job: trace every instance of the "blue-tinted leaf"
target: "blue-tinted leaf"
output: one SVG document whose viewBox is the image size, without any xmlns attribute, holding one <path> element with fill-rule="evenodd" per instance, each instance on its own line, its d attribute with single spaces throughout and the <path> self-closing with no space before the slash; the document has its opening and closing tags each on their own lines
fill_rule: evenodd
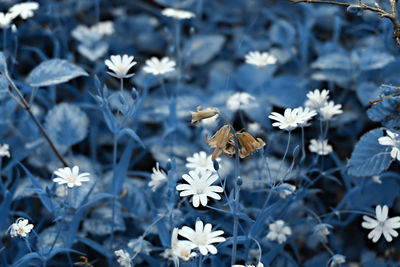
<svg viewBox="0 0 400 267">
<path fill-rule="evenodd" d="M 364 51 L 363 51 L 361 55 L 359 63 L 360 69 L 364 71 L 369 70 L 379 69 L 384 67 L 395 60 L 394 56 L 391 55 L 385 52 L 380 51 L 373 49 L 368 49 Z"/>
<path fill-rule="evenodd" d="M 371 108 L 367 111 L 367 115 L 371 120 L 382 123 L 385 127 L 396 129 L 400 127 L 400 118 L 399 113 L 397 110 L 398 106 L 400 103 L 400 96 L 393 97 L 389 96 L 384 98 L 379 102 L 374 103 Z"/>
<path fill-rule="evenodd" d="M 379 128 L 370 131 L 363 135 L 359 141 L 356 145 L 351 157 L 348 162 L 348 173 L 351 175 L 360 177 L 376 175 L 382 172 L 388 168 L 391 162 L 391 158 L 387 146 L 379 145 L 378 138 L 383 136 L 383 129 Z"/>
<path fill-rule="evenodd" d="M 373 100 L 378 99 L 379 95 L 379 88 L 376 84 L 367 82 L 364 82 L 357 87 L 357 96 L 361 103 L 365 106 L 369 105 L 369 101 Z"/>
<path fill-rule="evenodd" d="M 225 37 L 218 35 L 197 35 L 189 40 L 185 45 L 183 50 L 183 54 L 186 59 L 190 64 L 195 65 L 201 65 L 206 63 L 214 57 L 221 49 L 225 41 Z"/>
<path fill-rule="evenodd" d="M 307 82 L 306 80 L 298 76 L 287 76 L 283 75 L 271 80 L 270 84 L 266 85 L 263 92 L 268 96 L 268 100 L 273 104 L 279 107 L 285 108 L 290 107 L 294 108 L 300 106 L 304 103 L 306 97 L 306 93 L 305 86 Z"/>
<path fill-rule="evenodd" d="M 29 264 L 31 264 L 36 260 L 40 260 L 41 258 L 41 256 L 36 252 L 32 252 L 25 255 L 13 264 L 12 263 L 12 267 L 17 267 L 22 266 L 20 267 L 32 266 Z"/>
<path fill-rule="evenodd" d="M 311 67 L 313 68 L 324 69 L 330 69 L 347 70 L 351 70 L 352 66 L 350 59 L 348 55 L 344 53 L 339 53 L 334 52 L 334 53 L 325 54 L 319 57 L 316 61 L 312 63 Z"/>
<path fill-rule="evenodd" d="M 43 62 L 33 69 L 29 75 L 27 81 L 30 86 L 35 87 L 40 87 L 54 85 L 66 82 L 77 77 L 82 76 L 88 76 L 87 72 L 80 67 L 73 64 L 63 59 L 52 59 Z"/>
</svg>

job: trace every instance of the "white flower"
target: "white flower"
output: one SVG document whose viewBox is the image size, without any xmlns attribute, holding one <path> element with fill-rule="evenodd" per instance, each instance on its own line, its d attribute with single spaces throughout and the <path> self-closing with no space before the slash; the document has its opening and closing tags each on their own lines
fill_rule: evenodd
<svg viewBox="0 0 400 267">
<path fill-rule="evenodd" d="M 380 179 L 379 175 L 374 175 L 373 174 L 372 179 L 375 183 L 382 184 L 382 180 Z"/>
<path fill-rule="evenodd" d="M 177 232 L 183 237 L 184 237 L 193 243 L 195 247 L 199 249 L 199 250 L 202 255 L 207 255 L 209 251 L 212 254 L 217 254 L 217 250 L 215 246 L 211 244 L 223 242 L 227 239 L 221 236 L 224 232 L 221 230 L 219 230 L 212 232 L 212 226 L 209 222 L 204 226 L 203 221 L 197 221 L 195 225 L 195 230 L 191 229 L 190 227 L 184 226 Z"/>
<path fill-rule="evenodd" d="M 334 105 L 336 104 L 332 101 L 330 101 L 327 103 L 322 107 L 321 107 L 319 111 L 321 115 L 323 120 L 328 120 L 332 119 L 333 116 L 340 114 L 344 113 L 343 112 L 341 109 L 342 105 L 340 104 Z"/>
<path fill-rule="evenodd" d="M 217 120 L 219 116 L 218 114 L 215 115 L 209 118 L 202 119 L 200 123 L 206 126 L 211 127 L 216 125 Z M 205 110 L 209 109 L 211 108 L 207 108 Z"/>
<path fill-rule="evenodd" d="M 11 14 L 10 13 L 6 13 L 0 12 L 0 28 L 6 29 L 4 28 L 6 28 L 10 25 L 12 21 L 15 17 Z"/>
<path fill-rule="evenodd" d="M 169 72 L 174 71 L 176 63 L 168 57 L 165 57 L 161 59 L 161 60 L 155 57 L 151 57 L 153 58 L 146 60 L 146 66 L 142 69 L 147 73 L 151 73 L 154 75 L 162 75 Z"/>
<path fill-rule="evenodd" d="M 68 192 L 67 188 L 64 186 L 58 186 L 55 192 L 55 195 L 60 198 L 64 198 L 67 194 Z"/>
<path fill-rule="evenodd" d="M 6 157 L 10 158 L 8 157 L 10 157 L 9 146 L 8 144 L 2 144 L 4 145 L 0 145 L 0 158 L 5 156 Z"/>
<path fill-rule="evenodd" d="M 166 9 L 162 10 L 162 14 L 165 16 L 170 17 L 181 20 L 185 19 L 189 19 L 195 17 L 195 14 L 191 12 L 183 10 L 171 8 L 164 8 Z"/>
<path fill-rule="evenodd" d="M 22 3 L 16 4 L 15 5 L 11 7 L 9 11 L 12 15 L 15 18 L 19 16 L 23 19 L 25 20 L 31 17 L 33 17 L 34 13 L 33 11 L 38 9 L 39 8 L 39 4 L 36 2 L 26 2 Z"/>
<path fill-rule="evenodd" d="M 91 27 L 96 29 L 98 33 L 104 36 L 110 35 L 114 33 L 114 23 L 111 21 L 103 21 Z"/>
<path fill-rule="evenodd" d="M 194 207 L 199 207 L 199 205 L 206 206 L 208 201 L 208 197 L 218 200 L 222 199 L 217 193 L 223 192 L 223 188 L 219 186 L 212 186 L 213 183 L 218 179 L 218 175 L 208 170 L 204 170 L 200 171 L 189 171 L 189 174 L 185 174 L 181 177 L 189 184 L 178 184 L 176 187 L 177 191 L 182 191 L 179 196 L 183 197 L 193 195 L 192 199 L 192 203 Z"/>
<path fill-rule="evenodd" d="M 380 145 L 387 146 L 392 146 L 391 155 L 392 158 L 400 161 L 400 149 L 397 147 L 400 142 L 397 138 L 399 134 L 386 130 L 386 132 L 388 136 L 386 136 L 378 138 L 378 141 Z"/>
<path fill-rule="evenodd" d="M 251 106 L 251 102 L 255 100 L 255 97 L 245 92 L 237 92 L 228 98 L 227 103 L 227 107 L 231 110 L 245 109 Z"/>
<path fill-rule="evenodd" d="M 285 198 L 289 195 L 290 195 L 296 190 L 296 186 L 286 183 L 282 183 L 279 187 L 279 194 L 281 198 Z"/>
<path fill-rule="evenodd" d="M 171 249 L 166 251 L 168 256 L 172 256 L 172 258 L 176 264 L 174 265 L 179 266 L 179 259 L 184 260 L 182 261 L 187 261 L 191 258 L 197 256 L 197 253 L 191 251 L 196 247 L 192 242 L 185 240 L 178 240 L 178 228 L 174 228 L 172 233 L 171 240 Z"/>
<path fill-rule="evenodd" d="M 374 243 L 378 241 L 382 235 L 382 233 L 387 242 L 391 242 L 393 240 L 392 236 L 397 238 L 398 234 L 394 229 L 400 228 L 400 218 L 399 216 L 391 218 L 388 218 L 388 206 L 384 205 L 382 208 L 379 204 L 375 209 L 376 213 L 376 220 L 368 216 L 363 216 L 364 222 L 362 222 L 362 227 L 366 229 L 374 229 L 368 234 L 368 238 L 371 239 Z"/>
<path fill-rule="evenodd" d="M 256 122 L 253 122 L 248 124 L 248 132 L 253 133 L 251 134 L 256 135 L 262 132 L 262 128 L 260 124 Z"/>
<path fill-rule="evenodd" d="M 311 139 L 310 141 L 309 150 L 314 153 L 316 153 L 320 155 L 327 155 L 333 151 L 333 150 L 332 146 L 328 144 L 328 140 L 323 140 L 321 143 L 321 140 Z"/>
<path fill-rule="evenodd" d="M 309 109 L 314 109 L 318 110 L 320 108 L 325 105 L 325 104 L 329 98 L 329 91 L 325 89 L 324 88 L 321 92 L 319 89 L 315 89 L 314 91 L 311 91 L 307 93 L 307 98 L 308 98 L 305 103 L 305 106 L 311 108 Z"/>
<path fill-rule="evenodd" d="M 86 182 L 90 180 L 89 176 L 90 174 L 86 172 L 84 173 L 79 174 L 79 167 L 75 165 L 72 169 L 68 167 L 62 168 L 60 168 L 53 173 L 58 176 L 52 180 L 55 182 L 61 185 L 66 184 L 69 188 L 73 188 L 75 186 L 81 186 L 82 182 Z"/>
<path fill-rule="evenodd" d="M 297 115 L 298 121 L 299 121 L 298 126 L 302 127 L 309 126 L 308 121 L 312 119 L 313 117 L 317 115 L 317 113 L 315 110 L 311 110 L 311 109 L 307 107 L 303 109 L 303 107 L 299 107 L 295 109 L 297 110 Z"/>
<path fill-rule="evenodd" d="M 211 160 L 212 156 L 213 155 L 207 156 L 206 152 L 202 151 L 201 150 L 198 154 L 197 152 L 192 155 L 192 157 L 187 157 L 186 160 L 187 162 L 185 166 L 190 169 L 197 171 L 206 170 L 208 170 L 212 172 L 216 172 L 215 171 L 212 159 Z M 219 161 L 222 159 L 218 158 L 215 160 Z"/>
<path fill-rule="evenodd" d="M 336 254 L 332 256 L 329 261 L 328 264 L 329 267 L 334 267 L 339 266 L 345 263 L 346 261 L 346 257 L 340 254 Z"/>
<path fill-rule="evenodd" d="M 151 176 L 151 180 L 148 185 L 151 187 L 153 192 L 155 192 L 158 187 L 162 184 L 167 181 L 167 176 L 165 172 L 159 168 L 159 162 L 156 162 L 156 167 L 153 167 Z"/>
<path fill-rule="evenodd" d="M 131 262 L 129 253 L 124 250 L 120 249 L 121 250 L 117 250 L 114 252 L 117 257 L 117 262 L 121 265 L 119 266 L 127 267 L 131 267 Z"/>
<path fill-rule="evenodd" d="M 245 60 L 247 64 L 255 65 L 256 67 L 260 68 L 265 66 L 274 64 L 277 62 L 277 58 L 267 52 L 260 53 L 259 51 L 251 51 L 253 52 L 250 52 L 245 56 Z"/>
<path fill-rule="evenodd" d="M 304 123 L 303 119 L 298 117 L 298 109 L 294 109 L 288 108 L 284 110 L 284 115 L 282 115 L 276 112 L 272 112 L 268 117 L 272 120 L 278 121 L 272 124 L 272 126 L 277 127 L 278 127 L 283 130 L 287 130 L 289 131 L 294 129 L 297 128 L 298 124 Z"/>
<path fill-rule="evenodd" d="M 329 229 L 334 227 L 332 225 L 324 223 L 320 223 L 320 224 L 315 225 L 313 229 L 313 233 L 322 243 L 326 243 L 327 241 L 327 235 L 328 237 L 330 233 Z"/>
<path fill-rule="evenodd" d="M 109 69 L 115 73 L 115 74 L 108 72 L 110 75 L 120 79 L 125 78 L 129 78 L 133 76 L 135 74 L 127 74 L 130 68 L 134 66 L 138 62 L 134 61 L 133 62 L 134 56 L 129 56 L 125 54 L 121 57 L 120 55 L 113 55 L 109 58 L 112 60 L 107 59 L 106 61 L 105 59 L 105 63 Z"/>
<path fill-rule="evenodd" d="M 26 237 L 28 233 L 30 233 L 34 226 L 33 224 L 29 224 L 29 223 L 28 219 L 20 218 L 16 220 L 16 222 L 11 225 L 9 229 L 11 238 L 12 237 L 17 237 L 18 235 L 22 237 Z"/>
<path fill-rule="evenodd" d="M 276 222 L 269 224 L 269 232 L 266 237 L 267 237 L 268 240 L 273 241 L 277 240 L 278 243 L 281 244 L 287 241 L 287 236 L 290 236 L 292 233 L 291 228 L 285 224 L 286 223 L 282 220 L 277 220 Z"/>
</svg>

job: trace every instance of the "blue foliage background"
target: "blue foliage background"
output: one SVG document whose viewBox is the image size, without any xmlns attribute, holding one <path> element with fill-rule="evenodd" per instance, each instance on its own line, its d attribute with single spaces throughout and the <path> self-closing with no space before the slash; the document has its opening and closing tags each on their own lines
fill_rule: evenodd
<svg viewBox="0 0 400 267">
<path fill-rule="evenodd" d="M 332 266 L 332 256 L 339 253 L 347 257 L 344 266 L 400 266 L 400 241 L 396 239 L 388 244 L 383 238 L 376 244 L 367 239 L 368 231 L 361 227 L 363 211 L 374 214 L 375 205 L 389 205 L 391 217 L 400 214 L 400 178 L 398 162 L 390 157 L 387 147 L 379 145 L 377 139 L 387 131 L 400 131 L 399 103 L 400 67 L 399 47 L 392 38 L 392 22 L 367 11 L 350 12 L 345 8 L 329 5 L 295 4 L 281 0 L 163 0 L 145 1 L 63 0 L 59 1 L 39 1 L 40 7 L 29 20 L 15 20 L 17 31 L 3 28 L 0 86 L 0 144 L 9 144 L 11 157 L 0 158 L 1 189 L 0 208 L 0 266 L 73 266 L 83 254 L 95 266 L 117 266 L 114 250 L 125 249 L 133 256 L 132 264 L 139 266 L 173 266 L 173 262 L 163 257 L 162 253 L 171 246 L 171 234 L 174 227 L 193 226 L 198 218 L 224 231 L 226 241 L 217 245 L 218 254 L 182 262 L 180 266 L 231 266 L 232 243 L 238 246 L 235 262 L 239 264 L 263 262 L 264 266 Z M 240 202 L 234 203 L 234 158 L 221 156 L 219 175 L 226 183 L 226 199 L 210 202 L 208 207 L 194 209 L 187 198 L 181 198 L 175 188 L 186 172 L 186 158 L 200 151 L 212 152 L 203 136 L 215 133 L 220 124 L 195 126 L 190 123 L 190 113 L 199 105 L 217 107 L 238 131 L 255 122 L 261 127 L 255 135 L 267 142 L 267 146 L 240 162 Z M 286 108 L 295 108 L 304 104 L 307 92 L 317 88 L 329 88 L 331 99 L 342 105 L 344 112 L 328 125 L 327 137 L 334 150 L 325 158 L 308 152 L 309 140 L 320 136 L 320 124 L 315 122 L 302 133 L 299 129 L 293 131 L 286 156 L 287 132 L 274 130 L 267 116 L 273 111 L 281 112 Z M 69 191 L 67 199 L 59 196 L 58 187 L 52 180 L 54 171 L 63 166 L 46 141 L 37 126 L 10 89 L 14 82 L 31 105 L 32 111 L 69 165 L 91 173 L 91 181 Z M 108 75 L 104 60 L 118 54 L 134 55 L 138 64 L 132 68 L 134 76 L 124 81 L 124 91 L 120 92 L 120 81 Z M 177 61 L 179 69 L 163 78 L 142 71 L 146 58 L 169 56 Z M 283 245 L 267 240 L 268 224 L 281 219 L 292 228 L 292 234 Z M 257 50 L 269 52 L 278 59 L 276 64 L 259 69 L 244 62 L 246 53 Z M 19 217 L 27 218 L 36 226 L 27 239 L 10 238 L 7 228 Z M 254 96 L 251 106 L 237 110 L 227 108 L 227 98 L 237 92 L 246 92 Z M 194 19 L 177 21 L 162 15 L 161 10 L 167 6 L 191 11 L 197 15 Z M 79 25 L 92 26 L 101 21 L 112 21 L 114 32 L 101 37 L 94 32 L 76 30 Z M 153 192 L 148 185 L 156 161 L 167 174 L 169 180 Z M 284 198 L 280 197 L 277 181 L 281 173 L 286 173 L 285 182 L 297 186 L 296 192 Z M 320 242 L 312 231 L 321 223 L 332 225 L 327 242 Z M 4 12 L 17 1 L 9 0 L 0 3 Z M 238 237 L 233 238 L 233 225 L 236 218 L 239 222 Z M 378 1 L 382 8 L 388 8 L 387 1 Z M 300 158 L 303 148 L 307 151 L 305 160 Z"/>
</svg>

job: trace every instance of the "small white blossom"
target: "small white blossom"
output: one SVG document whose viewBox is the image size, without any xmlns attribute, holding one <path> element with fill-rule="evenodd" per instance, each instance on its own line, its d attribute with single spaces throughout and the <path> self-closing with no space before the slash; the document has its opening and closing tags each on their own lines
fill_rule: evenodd
<svg viewBox="0 0 400 267">
<path fill-rule="evenodd" d="M 310 108 L 311 109 L 319 110 L 322 107 L 326 104 L 329 98 L 329 91 L 325 89 L 324 88 L 321 92 L 319 89 L 315 89 L 314 91 L 311 91 L 307 93 L 307 98 L 308 98 L 305 103 L 305 106 Z"/>
<path fill-rule="evenodd" d="M 245 92 L 237 92 L 229 97 L 226 104 L 227 104 L 227 107 L 231 110 L 245 109 L 252 106 L 252 102 L 255 101 L 255 97 Z"/>
<path fill-rule="evenodd" d="M 110 61 L 109 59 L 105 60 L 105 63 L 108 68 L 116 74 L 114 74 L 110 72 L 108 72 L 108 74 L 114 77 L 122 79 L 123 78 L 129 78 L 133 76 L 135 74 L 127 74 L 131 67 L 133 67 L 138 62 L 134 61 L 133 62 L 134 56 L 129 56 L 125 54 L 121 57 L 120 55 L 113 55 L 110 57 Z"/>
<path fill-rule="evenodd" d="M 15 5 L 11 7 L 9 11 L 14 18 L 18 17 L 19 16 L 23 19 L 25 20 L 31 17 L 33 17 L 34 13 L 34 11 L 38 9 L 39 8 L 39 4 L 36 2 L 26 2 L 22 3 L 16 4 Z"/>
<path fill-rule="evenodd" d="M 327 241 L 327 237 L 328 237 L 330 233 L 329 229 L 334 227 L 332 225 L 324 223 L 321 223 L 314 226 L 313 231 L 314 236 L 316 236 L 322 243 L 326 243 Z"/>
<path fill-rule="evenodd" d="M 282 183 L 279 187 L 279 194 L 281 198 L 285 198 L 289 195 L 290 195 L 296 190 L 296 186 L 286 183 Z"/>
<path fill-rule="evenodd" d="M 382 180 L 380 179 L 379 175 L 373 175 L 372 178 L 373 181 L 378 184 L 382 184 Z"/>
<path fill-rule="evenodd" d="M 392 146 L 392 149 L 390 154 L 393 159 L 396 159 L 400 161 L 400 150 L 398 147 L 398 145 L 400 142 L 397 138 L 399 134 L 386 130 L 387 136 L 382 137 L 378 138 L 378 141 L 380 145 L 387 146 Z"/>
<path fill-rule="evenodd" d="M 327 155 L 333 151 L 333 150 L 332 146 L 328 144 L 328 140 L 323 140 L 321 143 L 321 140 L 311 139 L 310 141 L 309 150 L 314 153 L 316 153 L 320 155 Z"/>
<path fill-rule="evenodd" d="M 341 265 L 345 263 L 346 263 L 346 257 L 344 255 L 338 254 L 336 254 L 332 256 L 329 261 L 328 264 L 329 267 L 336 267 Z"/>
<path fill-rule="evenodd" d="M 159 166 L 159 162 L 156 162 L 156 167 L 153 167 L 151 176 L 151 180 L 148 185 L 151 187 L 153 192 L 155 192 L 157 188 L 165 182 L 167 181 L 167 174 L 162 170 L 160 170 Z"/>
<path fill-rule="evenodd" d="M 171 249 L 167 249 L 165 255 L 166 257 L 170 258 L 174 261 L 176 266 L 179 266 L 179 260 L 187 261 L 192 258 L 197 256 L 197 253 L 191 251 L 196 247 L 191 241 L 185 240 L 178 240 L 178 233 L 179 229 L 178 228 L 174 228 L 171 237 Z"/>
<path fill-rule="evenodd" d="M 11 225 L 9 229 L 10 233 L 10 236 L 13 237 L 13 238 L 18 236 L 23 237 L 25 238 L 31 231 L 34 227 L 34 225 L 29 223 L 28 219 L 20 218 L 16 220 L 16 222 Z"/>
<path fill-rule="evenodd" d="M 58 186 L 55 192 L 55 195 L 60 198 L 64 198 L 67 194 L 68 193 L 68 189 L 64 186 Z"/>
<path fill-rule="evenodd" d="M 192 203 L 194 207 L 199 207 L 199 205 L 206 206 L 208 201 L 208 197 L 218 200 L 222 199 L 217 193 L 223 192 L 223 188 L 219 186 L 211 185 L 218 179 L 218 175 L 208 170 L 202 170 L 200 171 L 189 171 L 189 174 L 185 174 L 181 177 L 189 184 L 178 184 L 175 188 L 179 191 L 183 191 L 179 193 L 181 197 L 189 196 L 193 195 L 192 199 Z"/>
<path fill-rule="evenodd" d="M 9 27 L 12 21 L 15 17 L 11 14 L 10 13 L 6 13 L 0 12 L 0 28 L 6 29 L 5 28 Z"/>
<path fill-rule="evenodd" d="M 202 255 L 207 255 L 209 251 L 212 254 L 217 254 L 217 250 L 215 246 L 211 244 L 223 242 L 227 239 L 221 236 L 224 232 L 222 230 L 212 231 L 212 225 L 208 222 L 205 226 L 202 221 L 197 221 L 195 225 L 195 230 L 191 229 L 190 227 L 184 226 L 178 231 L 179 235 L 187 239 L 194 244 L 195 247 L 199 249 L 199 250 Z"/>
<path fill-rule="evenodd" d="M 82 182 L 86 182 L 90 180 L 89 176 L 91 175 L 87 172 L 79 174 L 79 167 L 75 165 L 72 169 L 68 167 L 62 168 L 60 168 L 53 173 L 57 176 L 57 177 L 53 179 L 53 182 L 55 182 L 61 185 L 66 184 L 69 188 L 73 188 L 75 186 L 81 186 Z"/>
<path fill-rule="evenodd" d="M 259 51 L 251 51 L 253 52 L 250 52 L 245 56 L 245 60 L 247 64 L 250 64 L 255 66 L 259 68 L 269 65 L 276 64 L 277 60 L 277 58 L 267 52 L 260 53 Z"/>
<path fill-rule="evenodd" d="M 260 124 L 256 122 L 253 122 L 248 124 L 248 132 L 254 134 L 252 135 L 256 135 L 262 132 L 262 128 Z"/>
<path fill-rule="evenodd" d="M 124 250 L 120 249 L 121 250 L 117 250 L 114 252 L 117 257 L 117 262 L 121 265 L 119 266 L 126 267 L 131 267 L 131 262 L 129 253 Z"/>
<path fill-rule="evenodd" d="M 288 235 L 289 237 L 292 233 L 291 228 L 285 224 L 286 223 L 282 220 L 277 220 L 276 222 L 269 224 L 269 232 L 266 237 L 267 237 L 267 239 L 271 241 L 275 241 L 275 240 L 280 244 L 286 242 L 287 238 Z"/>
<path fill-rule="evenodd" d="M 289 131 L 294 129 L 297 128 L 298 124 L 304 123 L 303 119 L 298 117 L 298 110 L 296 109 L 287 108 L 284 112 L 284 116 L 276 112 L 272 112 L 269 116 L 269 117 L 272 121 L 273 120 L 277 121 L 271 124 L 273 125 L 271 126 L 278 127 L 283 130 L 287 130 Z"/>
<path fill-rule="evenodd" d="M 387 242 L 390 242 L 394 239 L 391 237 L 397 237 L 399 233 L 393 229 L 400 228 L 400 218 L 399 216 L 391 218 L 388 218 L 388 206 L 384 205 L 382 208 L 380 205 L 377 205 L 375 210 L 376 214 L 376 220 L 368 216 L 363 216 L 364 222 L 362 222 L 362 227 L 366 229 L 374 229 L 368 234 L 368 238 L 371 239 L 374 243 L 378 241 L 383 233 L 383 235 Z"/>
<path fill-rule="evenodd" d="M 8 157 L 9 159 L 10 155 L 9 146 L 8 144 L 2 144 L 4 145 L 0 145 L 0 158 L 3 157 Z"/>
<path fill-rule="evenodd" d="M 191 12 L 183 10 L 171 8 L 164 8 L 166 9 L 162 10 L 162 14 L 165 16 L 170 17 L 181 20 L 185 19 L 189 19 L 195 17 L 195 14 Z"/>
<path fill-rule="evenodd" d="M 155 57 L 151 57 L 153 58 L 146 60 L 146 65 L 143 69 L 146 73 L 150 73 L 154 75 L 162 75 L 169 72 L 174 71 L 175 69 L 176 62 L 167 57 L 162 58 L 161 60 Z"/>
<path fill-rule="evenodd" d="M 103 21 L 96 24 L 95 25 L 91 27 L 94 28 L 98 31 L 97 32 L 103 36 L 105 36 L 110 35 L 114 33 L 114 23 L 111 21 Z"/>
<path fill-rule="evenodd" d="M 206 152 L 202 151 L 198 152 L 200 153 L 194 153 L 191 157 L 187 157 L 186 160 L 187 162 L 185 166 L 189 169 L 196 170 L 194 171 L 208 170 L 212 172 L 215 172 L 213 163 L 212 159 L 212 155 L 207 156 Z M 222 159 L 218 158 L 215 160 L 219 161 Z"/>
<path fill-rule="evenodd" d="M 304 127 L 309 125 L 308 122 L 310 120 L 315 116 L 317 115 L 317 112 L 315 110 L 311 110 L 311 109 L 307 107 L 303 109 L 303 107 L 298 107 L 297 109 L 296 107 L 297 113 L 297 117 L 299 122 L 298 125 L 300 127 Z"/>
<path fill-rule="evenodd" d="M 341 103 L 336 105 L 335 104 L 333 101 L 330 101 L 327 103 L 322 107 L 321 107 L 319 111 L 323 120 L 328 120 L 332 119 L 333 116 L 344 113 L 343 112 Z"/>
</svg>

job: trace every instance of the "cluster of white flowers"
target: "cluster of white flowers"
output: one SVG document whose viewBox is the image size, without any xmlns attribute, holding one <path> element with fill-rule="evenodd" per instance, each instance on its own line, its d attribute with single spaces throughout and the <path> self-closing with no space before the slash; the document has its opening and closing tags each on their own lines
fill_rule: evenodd
<svg viewBox="0 0 400 267">
<path fill-rule="evenodd" d="M 24 238 L 31 232 L 34 227 L 34 225 L 29 223 L 28 219 L 20 218 L 18 218 L 15 223 L 12 224 L 9 228 L 10 236 L 14 238 L 15 237 L 19 236 Z"/>
<path fill-rule="evenodd" d="M 400 217 L 398 216 L 391 218 L 388 217 L 388 213 L 389 211 L 388 206 L 384 205 L 383 208 L 381 205 L 377 205 L 375 210 L 376 214 L 376 219 L 372 218 L 368 216 L 363 216 L 364 222 L 362 222 L 362 227 L 366 229 L 374 229 L 368 234 L 368 238 L 371 239 L 374 243 L 378 241 L 383 233 L 383 235 L 387 242 L 392 242 L 393 238 L 398 236 L 398 232 L 394 230 L 400 228 Z"/>
<path fill-rule="evenodd" d="M 399 135 L 388 130 L 386 130 L 387 136 L 382 137 L 378 138 L 378 141 L 380 145 L 387 146 L 391 146 L 392 148 L 391 152 L 390 154 L 393 159 L 396 159 L 400 161 L 400 150 L 398 147 L 399 143 L 400 145 L 400 140 L 397 139 Z"/>
<path fill-rule="evenodd" d="M 318 111 L 320 115 L 322 120 L 330 120 L 334 117 L 332 116 L 338 115 L 343 113 L 341 104 L 335 104 L 334 101 L 328 101 L 329 97 L 329 91 L 325 89 L 324 88 L 321 92 L 318 88 L 313 91 L 311 91 L 307 93 L 307 99 L 305 103 L 305 106 L 310 108 L 311 109 Z"/>
<path fill-rule="evenodd" d="M 250 64 L 256 66 L 257 68 L 261 68 L 266 66 L 276 64 L 277 60 L 277 58 L 267 52 L 251 51 L 245 56 L 245 60 L 247 64 Z"/>
<path fill-rule="evenodd" d="M 181 197 L 189 196 L 193 196 L 191 200 L 194 207 L 199 207 L 199 205 L 206 206 L 208 202 L 208 197 L 218 200 L 222 199 L 217 193 L 223 192 L 223 188 L 219 186 L 211 185 L 218 179 L 218 175 L 208 170 L 204 170 L 189 171 L 189 174 L 185 174 L 181 177 L 189 184 L 178 184 L 175 188 L 179 191 L 183 191 L 179 193 Z"/>
<path fill-rule="evenodd" d="M 267 239 L 271 241 L 275 241 L 275 240 L 280 244 L 286 242 L 288 235 L 289 237 L 292 233 L 291 228 L 285 224 L 286 223 L 282 220 L 278 220 L 273 223 L 269 224 L 269 231 L 266 237 Z"/>
<path fill-rule="evenodd" d="M 4 29 L 9 27 L 14 19 L 18 17 L 19 17 L 24 20 L 28 19 L 34 15 L 34 11 L 38 9 L 40 5 L 36 2 L 25 2 L 23 3 L 19 3 L 14 5 L 6 12 L 0 12 L 0 27 Z"/>
<path fill-rule="evenodd" d="M 290 131 L 295 129 L 298 127 L 304 127 L 308 125 L 308 121 L 310 120 L 317 114 L 316 111 L 310 109 L 306 107 L 306 108 L 299 107 L 294 109 L 289 108 L 285 109 L 284 113 L 283 115 L 276 112 L 272 112 L 269 116 L 270 120 L 274 120 L 277 122 L 273 122 L 272 126 L 277 127 L 281 128 L 279 129 Z"/>
<path fill-rule="evenodd" d="M 0 158 L 3 157 L 8 157 L 9 159 L 10 155 L 9 146 L 8 144 L 2 144 L 4 145 L 0 145 Z"/>
</svg>

